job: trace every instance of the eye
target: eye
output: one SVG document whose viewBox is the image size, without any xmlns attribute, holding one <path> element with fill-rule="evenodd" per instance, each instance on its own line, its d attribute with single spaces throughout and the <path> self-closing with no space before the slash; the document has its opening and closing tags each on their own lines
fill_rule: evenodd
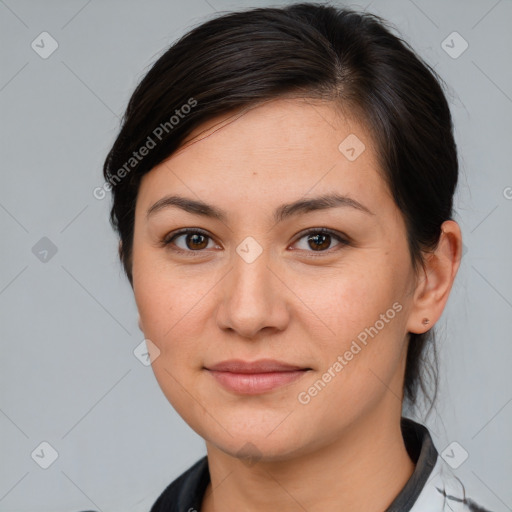
<svg viewBox="0 0 512 512">
<path fill-rule="evenodd" d="M 211 248 L 209 241 L 213 243 L 213 241 L 211 237 L 203 231 L 198 229 L 184 229 L 174 233 L 172 233 L 166 237 L 162 242 L 162 246 L 169 246 L 173 245 L 178 248 L 171 247 L 178 252 L 202 252 L 202 249 Z"/>
<path fill-rule="evenodd" d="M 342 246 L 349 245 L 349 242 L 343 236 L 332 230 L 325 228 L 314 228 L 302 233 L 298 241 L 305 239 L 302 247 L 299 247 L 300 250 L 304 250 L 310 252 L 328 252 L 332 243 L 333 239 L 338 242 L 337 246 Z M 313 250 L 308 251 L 308 248 Z"/>
<path fill-rule="evenodd" d="M 169 234 L 162 240 L 161 244 L 165 247 L 169 246 L 173 250 L 177 252 L 194 253 L 201 253 L 205 249 L 216 247 L 214 241 L 206 232 L 197 228 L 195 229 L 185 229 Z M 301 233 L 295 245 L 304 239 L 303 245 L 299 250 L 324 253 L 330 251 L 333 239 L 338 242 L 336 247 L 349 245 L 349 241 L 340 234 L 332 230 L 325 228 L 313 228 Z"/>
</svg>

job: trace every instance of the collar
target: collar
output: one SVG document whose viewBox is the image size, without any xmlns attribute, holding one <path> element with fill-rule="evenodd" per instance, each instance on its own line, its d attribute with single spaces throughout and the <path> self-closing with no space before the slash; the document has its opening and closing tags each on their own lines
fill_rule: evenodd
<svg viewBox="0 0 512 512">
<path fill-rule="evenodd" d="M 426 485 L 435 467 L 440 467 L 440 461 L 428 429 L 424 426 L 408 418 L 401 417 L 401 428 L 405 446 L 409 455 L 415 464 L 415 470 L 405 485 L 385 512 L 413 512 L 420 509 L 413 507 L 420 496 L 424 499 L 427 493 L 433 491 L 437 493 L 435 487 Z M 207 456 L 204 456 L 175 480 L 164 490 L 151 509 L 151 512 L 199 512 L 205 491 L 210 481 Z"/>
<path fill-rule="evenodd" d="M 426 427 L 408 418 L 401 417 L 401 428 L 405 446 L 410 457 L 416 465 L 413 473 L 400 492 L 385 512 L 407 512 L 412 511 L 413 506 L 424 489 L 428 479 L 431 474 L 434 467 L 438 461 L 438 455 L 429 432 Z"/>
</svg>

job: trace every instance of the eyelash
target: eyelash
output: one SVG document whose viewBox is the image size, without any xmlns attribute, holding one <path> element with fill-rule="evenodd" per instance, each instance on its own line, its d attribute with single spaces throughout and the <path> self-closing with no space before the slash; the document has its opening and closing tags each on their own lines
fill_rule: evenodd
<svg viewBox="0 0 512 512">
<path fill-rule="evenodd" d="M 202 235 L 211 240 L 214 240 L 208 233 L 198 228 L 192 229 L 187 228 L 168 234 L 161 242 L 161 246 L 170 248 L 174 252 L 183 254 L 184 253 L 193 257 L 197 256 L 201 256 L 201 253 L 205 252 L 205 249 L 197 250 L 187 250 L 171 247 L 175 239 L 182 235 L 195 234 Z M 294 243 L 309 235 L 314 234 L 328 235 L 336 239 L 339 243 L 338 249 L 351 244 L 348 240 L 336 231 L 326 228 L 312 228 L 300 233 Z M 337 250 L 336 248 L 332 248 L 322 251 L 304 251 L 311 254 L 310 257 L 320 257 L 326 253 L 331 254 L 331 252 Z"/>
</svg>

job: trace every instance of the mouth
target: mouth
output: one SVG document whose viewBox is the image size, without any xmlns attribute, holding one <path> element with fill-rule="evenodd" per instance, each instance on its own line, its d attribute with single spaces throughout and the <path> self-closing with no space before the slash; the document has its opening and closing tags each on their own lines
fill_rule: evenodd
<svg viewBox="0 0 512 512">
<path fill-rule="evenodd" d="M 304 376 L 312 368 L 293 365 L 275 360 L 267 359 L 263 359 L 252 362 L 248 362 L 240 360 L 233 360 L 225 361 L 204 368 L 221 386 L 228 390 L 239 394 L 254 395 L 264 393 L 294 382 Z"/>
</svg>

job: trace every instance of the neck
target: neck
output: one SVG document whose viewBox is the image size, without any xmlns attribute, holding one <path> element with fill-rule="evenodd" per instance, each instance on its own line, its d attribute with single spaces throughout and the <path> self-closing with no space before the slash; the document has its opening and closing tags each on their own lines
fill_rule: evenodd
<svg viewBox="0 0 512 512">
<path fill-rule="evenodd" d="M 207 442 L 208 461 L 211 481 L 206 491 L 201 512 L 214 512 L 240 510 L 248 511 L 275 510 L 286 512 L 301 510 L 312 512 L 332 510 L 333 504 L 342 504 L 344 512 L 354 512 L 362 510 L 380 512 L 386 509 L 403 488 L 416 467 L 408 455 L 400 429 L 400 411 L 393 415 L 389 414 L 391 403 L 384 400 L 381 407 L 345 430 L 336 440 L 316 450 L 286 460 L 274 461 L 261 460 L 251 466 L 227 454 Z M 397 399 L 389 393 L 392 400 Z"/>
</svg>

